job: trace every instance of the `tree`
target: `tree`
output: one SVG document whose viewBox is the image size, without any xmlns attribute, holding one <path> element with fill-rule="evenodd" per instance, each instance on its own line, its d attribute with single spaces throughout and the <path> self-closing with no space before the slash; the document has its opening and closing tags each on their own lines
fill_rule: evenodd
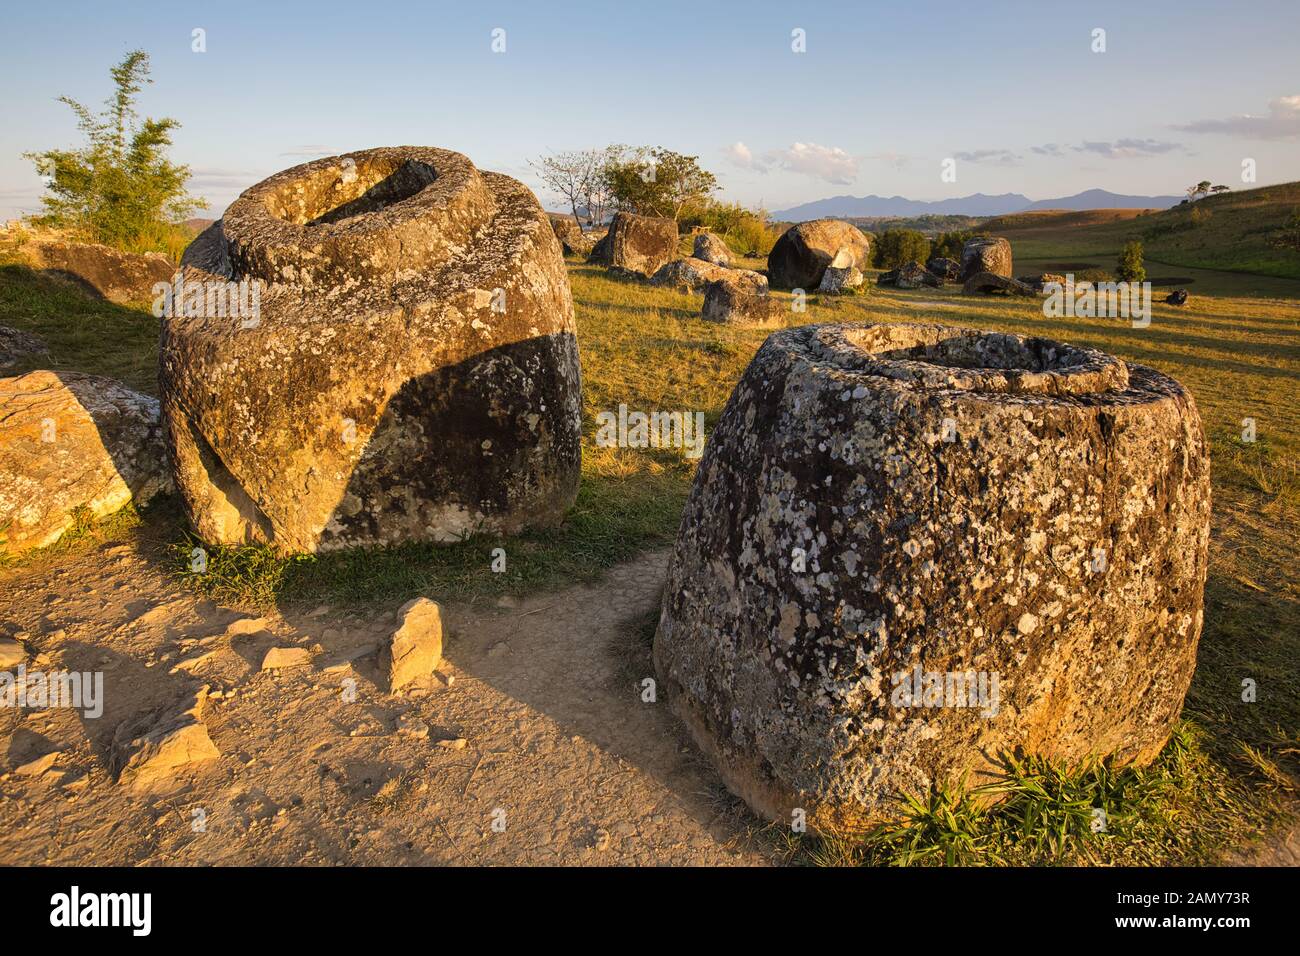
<svg viewBox="0 0 1300 956">
<path fill-rule="evenodd" d="M 41 198 L 46 212 L 40 219 L 49 224 L 81 229 L 100 241 L 116 245 L 138 242 L 161 228 L 176 224 L 206 203 L 188 194 L 189 167 L 170 163 L 166 154 L 172 144 L 171 133 L 181 125 L 172 118 L 139 120 L 135 107 L 136 97 L 149 78 L 149 57 L 143 50 L 132 51 L 110 71 L 116 89 L 99 115 L 66 95 L 58 99 L 73 110 L 86 141 L 80 149 L 56 149 L 24 154 L 46 180 L 49 194 Z"/>
<path fill-rule="evenodd" d="M 1230 191 L 1230 187 L 1226 185 L 1215 185 L 1210 190 L 1212 194 L 1221 194 Z"/>
<path fill-rule="evenodd" d="M 896 268 L 910 261 L 924 262 L 929 258 L 930 248 L 930 241 L 922 232 L 908 229 L 886 229 L 876 237 L 873 247 L 873 264 L 880 268 L 891 269 Z"/>
<path fill-rule="evenodd" d="M 1123 248 L 1119 257 L 1116 273 L 1119 280 L 1132 283 L 1139 283 L 1145 281 L 1146 274 L 1143 262 L 1143 244 L 1137 240 L 1130 240 Z"/>
<path fill-rule="evenodd" d="M 589 198 L 592 192 L 592 179 L 600 175 L 601 153 L 595 150 L 577 150 L 557 153 L 529 162 L 544 184 L 568 203 L 581 231 L 584 223 L 578 209 L 581 204 L 590 213 Z"/>
<path fill-rule="evenodd" d="M 610 194 L 618 208 L 639 214 L 677 219 L 686 205 L 704 202 L 717 187 L 716 177 L 699 166 L 697 157 L 684 155 L 660 147 L 632 149 L 611 146 L 613 152 L 605 170 Z"/>
</svg>

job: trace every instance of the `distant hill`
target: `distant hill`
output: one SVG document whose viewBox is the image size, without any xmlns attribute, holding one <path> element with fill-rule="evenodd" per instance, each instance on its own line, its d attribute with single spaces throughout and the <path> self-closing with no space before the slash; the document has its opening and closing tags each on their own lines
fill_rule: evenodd
<svg viewBox="0 0 1300 956">
<path fill-rule="evenodd" d="M 935 201 L 918 201 L 899 196 L 885 197 L 870 195 L 864 197 L 838 196 L 815 201 L 772 213 L 774 219 L 796 222 L 825 217 L 842 218 L 911 217 L 929 215 L 994 216 L 1039 209 L 1085 210 L 1109 208 L 1139 208 L 1166 209 L 1178 204 L 1183 197 L 1173 196 L 1139 196 L 1118 194 L 1100 189 L 1092 189 L 1070 196 L 1034 201 L 1018 193 L 991 195 L 977 193 L 969 196 Z"/>
</svg>

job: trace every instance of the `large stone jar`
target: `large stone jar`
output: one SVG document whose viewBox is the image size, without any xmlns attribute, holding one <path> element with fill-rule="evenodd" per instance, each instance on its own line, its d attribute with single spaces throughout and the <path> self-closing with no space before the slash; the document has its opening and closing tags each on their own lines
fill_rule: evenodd
<svg viewBox="0 0 1300 956">
<path fill-rule="evenodd" d="M 559 521 L 576 496 L 580 466 L 580 382 L 572 303 L 559 242 L 533 193 L 511 177 L 477 170 L 464 155 L 436 148 L 399 147 L 366 150 L 290 168 L 244 192 L 183 256 L 185 291 L 162 324 L 160 380 L 163 418 L 184 503 L 200 536 L 217 544 L 267 543 L 282 551 L 305 552 L 415 540 L 450 541 L 478 532 L 506 533 Z M 196 307 L 190 289 L 253 281 L 261 296 L 256 315 Z"/>
<path fill-rule="evenodd" d="M 1123 763 L 1149 761 L 1163 747 L 1190 683 L 1201 629 L 1210 508 L 1207 449 L 1195 403 L 1184 387 L 1153 369 L 1045 339 L 926 325 L 822 325 L 783 330 L 769 337 L 745 372 L 707 445 L 682 522 L 654 645 L 655 667 L 675 710 L 731 788 L 762 816 L 788 823 L 798 810 L 814 828 L 855 830 L 895 810 L 894 797 L 940 784 L 987 781 L 1002 752 L 1017 749 L 1070 761 L 1096 754 Z"/>
</svg>

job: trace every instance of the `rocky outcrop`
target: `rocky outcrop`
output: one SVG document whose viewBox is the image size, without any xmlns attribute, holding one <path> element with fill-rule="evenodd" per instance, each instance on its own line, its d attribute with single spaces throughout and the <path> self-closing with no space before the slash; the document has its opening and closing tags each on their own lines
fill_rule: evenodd
<svg viewBox="0 0 1300 956">
<path fill-rule="evenodd" d="M 730 266 L 733 258 L 731 251 L 722 239 L 710 233 L 705 232 L 696 235 L 693 246 L 693 257 L 720 266 Z"/>
<path fill-rule="evenodd" d="M 798 224 L 790 228 L 777 240 L 768 256 L 768 276 L 773 288 L 817 290 L 825 272 L 841 249 L 847 249 L 853 260 L 848 264 L 860 268 L 870 262 L 870 240 L 865 234 L 847 222 L 831 219 L 820 219 Z"/>
<path fill-rule="evenodd" d="M 640 216 L 620 211 L 614 216 L 606 236 L 593 249 L 588 261 L 593 263 L 623 269 L 650 277 L 664 264 L 677 257 L 678 236 L 676 223 L 671 219 Z"/>
<path fill-rule="evenodd" d="M 157 400 L 133 391 L 110 379 L 74 372 L 35 371 L 21 376 L 0 379 L 0 552 L 14 553 L 55 543 L 83 515 L 96 518 L 112 514 L 129 503 L 144 504 L 156 494 L 170 488 Z"/>
<path fill-rule="evenodd" d="M 756 293 L 744 284 L 731 281 L 717 281 L 707 284 L 700 317 L 707 321 L 747 327 L 777 327 L 785 324 L 788 306 L 764 293 Z"/>
<path fill-rule="evenodd" d="M 171 283 L 177 268 L 167 257 L 157 253 L 128 253 L 99 244 L 37 238 L 23 244 L 23 253 L 32 266 L 68 279 L 92 294 L 117 303 L 147 303 L 154 299 L 153 287 L 157 283 Z"/>
<path fill-rule="evenodd" d="M 404 147 L 367 150 L 294 167 L 249 189 L 186 251 L 186 282 L 254 281 L 263 288 L 257 317 L 169 316 L 162 323 L 160 380 L 164 421 L 186 510 L 201 537 L 222 544 L 265 543 L 282 552 L 309 552 L 414 540 L 452 541 L 477 532 L 510 533 L 559 522 L 576 497 L 580 468 L 580 381 L 572 302 L 559 243 L 535 196 L 513 178 L 477 170 L 466 157 L 440 148 Z"/>
<path fill-rule="evenodd" d="M 758 272 L 727 268 L 694 257 L 672 260 L 660 268 L 650 280 L 650 284 L 689 291 L 702 290 L 709 282 L 720 281 L 737 283 L 754 293 L 767 293 L 769 280 Z"/>
<path fill-rule="evenodd" d="M 1000 294 L 1016 296 L 1032 296 L 1036 294 L 1034 288 L 1018 280 L 988 272 L 980 272 L 973 275 L 964 282 L 962 292 L 966 295 L 989 294 Z"/>
<path fill-rule="evenodd" d="M 41 338 L 31 333 L 0 325 L 0 371 L 10 369 L 22 361 L 48 355 L 48 347 Z"/>
<path fill-rule="evenodd" d="M 1012 256 L 1010 243 L 1007 239 L 998 237 L 982 237 L 969 240 L 965 243 L 962 253 L 960 279 L 964 281 L 979 273 L 985 272 L 1004 277 L 1012 277 Z"/>
<path fill-rule="evenodd" d="M 738 383 L 705 450 L 680 527 L 654 644 L 655 667 L 670 703 L 731 788 L 764 817 L 788 824 L 798 808 L 814 828 L 856 830 L 896 810 L 895 797 L 937 785 L 985 782 L 1002 752 L 1017 749 L 1070 762 L 1094 755 L 1111 757 L 1115 766 L 1150 761 L 1163 746 L 1191 680 L 1202 623 L 1210 508 L 1208 451 L 1195 403 L 1184 387 L 1153 369 L 1050 340 L 935 326 L 883 325 L 797 327 L 770 335 Z"/>
<path fill-rule="evenodd" d="M 906 289 L 916 289 L 926 287 L 935 288 L 943 285 L 943 280 L 914 260 L 903 264 L 895 271 L 893 284 L 899 288 Z"/>
</svg>

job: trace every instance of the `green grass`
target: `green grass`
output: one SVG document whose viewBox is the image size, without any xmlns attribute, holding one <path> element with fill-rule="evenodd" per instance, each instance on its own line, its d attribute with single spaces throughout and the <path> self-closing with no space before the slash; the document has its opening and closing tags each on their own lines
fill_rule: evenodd
<svg viewBox="0 0 1300 956">
<path fill-rule="evenodd" d="M 1156 304 L 1150 328 L 1104 319 L 1045 319 L 1037 301 L 962 297 L 952 288 L 910 291 L 876 287 L 843 299 L 812 300 L 799 321 L 924 321 L 1050 336 L 1155 366 L 1186 384 L 1197 399 L 1212 451 L 1214 510 L 1205 624 L 1195 676 L 1177 735 L 1151 768 L 1115 772 L 1103 767 L 1049 768 L 1029 761 L 1010 767 L 1001 792 L 973 797 L 941 790 L 900 807 L 900 822 L 865 841 L 805 838 L 792 848 L 799 862 L 843 863 L 1022 862 L 1047 863 L 1200 863 L 1256 837 L 1293 805 L 1292 783 L 1300 777 L 1300 571 L 1296 561 L 1300 506 L 1300 280 L 1178 269 L 1198 278 L 1185 309 Z M 577 505 L 561 527 L 501 542 L 486 538 L 444 547 L 422 545 L 285 559 L 262 549 L 210 549 L 207 574 L 188 574 L 191 539 L 175 505 L 150 510 L 136 530 L 166 542 L 176 572 L 202 592 L 231 605 L 392 605 L 417 594 L 472 601 L 586 580 L 647 548 L 668 545 L 675 535 L 695 465 L 677 452 L 594 447 L 595 414 L 624 402 L 633 408 L 702 411 L 710 428 L 767 331 L 726 328 L 699 320 L 700 296 L 657 289 L 570 261 L 584 383 L 583 483 Z M 0 264 L 0 322 L 35 331 L 51 343 L 54 365 L 114 375 L 153 392 L 157 323 L 147 312 L 101 304 L 26 270 Z M 1076 248 L 1059 235 L 1039 242 L 1037 262 L 1063 258 L 1114 267 L 1089 238 Z M 1084 809 L 1107 808 L 1107 833 L 1084 832 Z M 493 574 L 489 554 L 500 542 L 507 548 L 507 573 Z M 1034 258 L 1016 244 L 1017 273 L 1031 271 Z M 1241 419 L 1256 419 L 1257 442 L 1243 442 Z M 1245 678 L 1259 687 L 1255 703 L 1240 700 Z M 84 537 L 62 546 L 72 551 L 95 539 Z"/>
</svg>

